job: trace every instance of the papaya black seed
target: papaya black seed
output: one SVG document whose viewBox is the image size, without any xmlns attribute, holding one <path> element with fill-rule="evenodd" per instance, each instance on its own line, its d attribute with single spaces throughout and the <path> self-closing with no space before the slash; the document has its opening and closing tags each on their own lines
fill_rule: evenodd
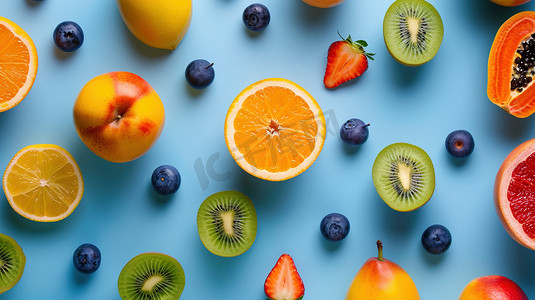
<svg viewBox="0 0 535 300">
<path fill-rule="evenodd" d="M 516 58 L 514 59 L 514 63 L 512 75 L 512 79 L 510 83 L 510 89 L 513 91 L 521 92 L 533 81 L 533 77 L 535 74 L 535 33 L 527 40 L 521 42 L 516 51 L 518 54 Z"/>
</svg>

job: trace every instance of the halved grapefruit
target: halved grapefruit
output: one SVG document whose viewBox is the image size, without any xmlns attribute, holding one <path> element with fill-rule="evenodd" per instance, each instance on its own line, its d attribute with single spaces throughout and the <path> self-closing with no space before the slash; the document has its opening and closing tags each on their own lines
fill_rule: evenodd
<svg viewBox="0 0 535 300">
<path fill-rule="evenodd" d="M 495 182 L 494 191 L 495 208 L 500 219 L 504 227 L 513 239 L 522 245 L 530 249 L 535 250 L 535 139 L 531 139 L 523 143 L 514 149 L 506 158 L 502 164 L 497 174 Z"/>
</svg>

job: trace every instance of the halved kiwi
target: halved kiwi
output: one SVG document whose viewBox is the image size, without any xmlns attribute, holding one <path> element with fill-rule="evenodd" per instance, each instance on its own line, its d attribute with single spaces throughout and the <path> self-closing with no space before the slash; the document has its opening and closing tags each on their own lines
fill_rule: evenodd
<svg viewBox="0 0 535 300">
<path fill-rule="evenodd" d="M 412 66 L 419 66 L 431 60 L 437 53 L 440 47 L 443 37 L 443 25 L 442 20 L 437 10 L 431 4 L 424 0 L 397 0 L 390 6 L 385 15 L 383 23 L 383 33 L 386 46 L 391 55 L 399 62 L 405 65 Z"/>
<path fill-rule="evenodd" d="M 130 260 L 124 267 L 119 275 L 118 284 L 119 295 L 124 300 L 176 300 L 180 298 L 185 286 L 185 276 L 184 271 L 180 263 L 172 257 L 161 253 L 143 253 Z"/>
<path fill-rule="evenodd" d="M 377 155 L 372 168 L 372 177 L 374 185 L 379 195 L 388 206 L 398 211 L 412 211 L 424 205 L 431 197 L 435 188 L 435 174 L 433 165 L 431 159 L 424 150 L 414 145 L 403 143 L 395 143 L 385 148 Z"/>
<path fill-rule="evenodd" d="M 0 233 L 0 295 L 16 285 L 22 276 L 25 266 L 26 258 L 20 245 L 12 238 L 6 235 Z"/>
<path fill-rule="evenodd" d="M 237 256 L 248 250 L 252 245 L 256 237 L 257 227 L 257 217 L 255 208 L 253 203 L 247 196 L 240 192 L 236 191 L 222 191 L 214 194 L 205 199 L 198 210 L 197 220 L 198 232 L 201 240 L 204 245 L 209 251 L 218 256 L 229 257 Z"/>
</svg>

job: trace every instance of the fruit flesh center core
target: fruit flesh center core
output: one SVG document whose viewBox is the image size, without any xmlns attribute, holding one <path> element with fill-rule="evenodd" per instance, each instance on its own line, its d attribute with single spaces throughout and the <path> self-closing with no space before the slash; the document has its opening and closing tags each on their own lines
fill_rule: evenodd
<svg viewBox="0 0 535 300">
<path fill-rule="evenodd" d="M 402 163 L 399 163 L 398 166 L 399 173 L 398 174 L 400 180 L 403 188 L 404 190 L 408 190 L 410 188 L 411 178 L 411 168 L 408 166 Z"/>
<path fill-rule="evenodd" d="M 270 134 L 273 135 L 278 135 L 281 128 L 277 121 L 273 120 L 271 120 L 269 125 L 267 129 Z"/>
<path fill-rule="evenodd" d="M 516 51 L 512 68 L 511 80 L 510 84 L 511 96 L 515 96 L 519 94 L 532 83 L 532 81 L 535 75 L 535 34 L 529 36 L 520 43 Z"/>
<path fill-rule="evenodd" d="M 151 291 L 154 287 L 156 285 L 164 279 L 160 276 L 153 276 L 144 282 L 142 289 L 144 291 Z"/>
<path fill-rule="evenodd" d="M 410 35 L 411 42 L 415 44 L 418 42 L 418 33 L 420 25 L 420 23 L 419 19 L 410 17 L 408 19 L 407 17 L 408 28 Z"/>
<path fill-rule="evenodd" d="M 2 259 L 0 259 L 0 272 L 3 273 L 7 272 L 11 266 L 11 264 L 9 262 L 5 261 Z"/>
<path fill-rule="evenodd" d="M 220 216 L 223 222 L 223 225 L 224 231 L 227 235 L 232 236 L 234 233 L 233 228 L 234 212 L 232 211 L 221 212 Z"/>
</svg>

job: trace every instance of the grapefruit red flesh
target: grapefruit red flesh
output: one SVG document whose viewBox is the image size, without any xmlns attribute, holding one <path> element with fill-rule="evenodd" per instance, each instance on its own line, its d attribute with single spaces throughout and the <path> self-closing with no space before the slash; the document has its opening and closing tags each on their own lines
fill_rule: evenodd
<svg viewBox="0 0 535 300">
<path fill-rule="evenodd" d="M 535 138 L 516 147 L 505 159 L 500 168 L 496 177 L 494 192 L 495 207 L 498 215 L 507 232 L 520 244 L 535 251 Z"/>
<path fill-rule="evenodd" d="M 531 154 L 525 161 L 521 162 L 514 168 L 507 193 L 508 200 L 510 201 L 510 208 L 515 219 L 521 224 L 524 231 L 530 238 L 535 238 L 535 154 Z"/>
</svg>

